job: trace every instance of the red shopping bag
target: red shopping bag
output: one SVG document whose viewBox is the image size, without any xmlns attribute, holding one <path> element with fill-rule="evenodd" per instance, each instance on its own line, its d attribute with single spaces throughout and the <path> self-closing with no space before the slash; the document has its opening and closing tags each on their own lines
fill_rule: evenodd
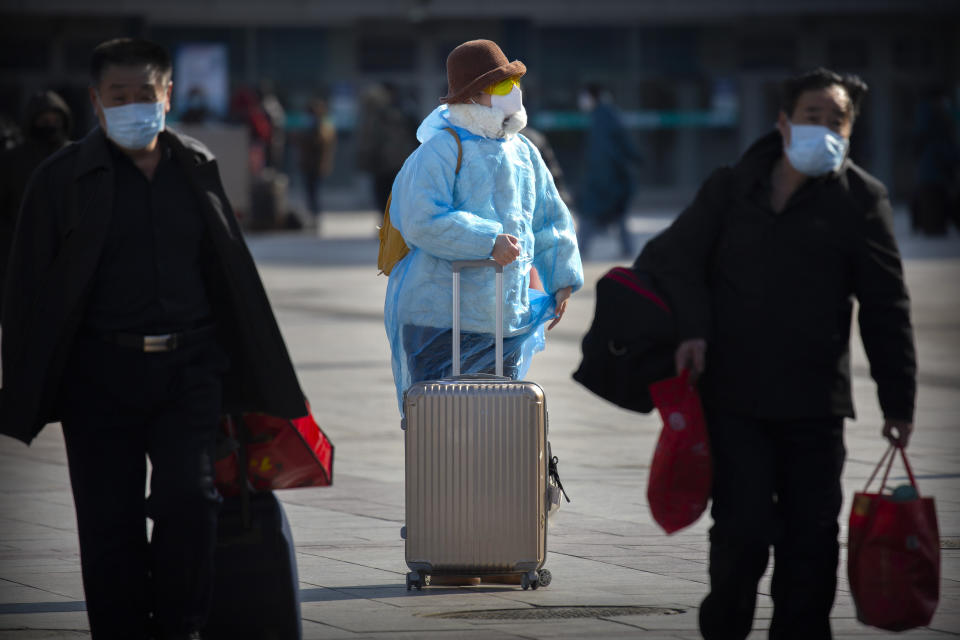
<svg viewBox="0 0 960 640">
<path fill-rule="evenodd" d="M 242 423 L 229 416 L 222 418 L 221 428 L 228 441 L 235 443 L 235 449 L 217 460 L 215 467 L 217 489 L 226 497 L 240 494 L 238 470 L 246 465 L 248 485 L 255 491 L 262 491 L 291 488 L 328 486 L 332 485 L 334 446 L 317 424 L 311 414 L 291 420 L 257 413 L 243 414 Z"/>
<path fill-rule="evenodd" d="M 650 468 L 647 497 L 654 520 L 669 534 L 679 530 L 695 522 L 705 510 L 709 500 L 712 471 L 708 435 L 698 392 L 688 381 L 689 373 L 685 370 L 680 376 L 656 382 L 650 386 L 651 397 L 663 420 L 663 425 Z"/>
<path fill-rule="evenodd" d="M 940 563 L 940 542 L 934 500 L 929 497 L 921 497 L 903 448 L 890 446 L 868 481 L 864 491 L 855 493 L 849 520 L 848 575 L 858 619 L 865 624 L 893 631 L 899 631 L 928 625 L 939 601 Z M 895 450 L 900 452 L 911 483 L 885 493 L 889 472 L 895 457 Z M 867 490 L 889 455 L 889 459 L 879 492 L 870 494 Z"/>
</svg>

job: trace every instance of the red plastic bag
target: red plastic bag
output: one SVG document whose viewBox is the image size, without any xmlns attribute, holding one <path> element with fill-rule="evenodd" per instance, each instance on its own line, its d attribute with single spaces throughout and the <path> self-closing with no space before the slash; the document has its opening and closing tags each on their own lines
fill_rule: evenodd
<svg viewBox="0 0 960 640">
<path fill-rule="evenodd" d="M 848 575 L 858 619 L 865 624 L 892 631 L 900 631 L 928 625 L 938 604 L 940 575 L 940 544 L 937 519 L 933 497 L 920 497 L 912 471 L 902 448 L 890 446 L 868 481 L 864 491 L 855 493 L 849 520 Z M 910 485 L 899 487 L 891 493 L 883 493 L 895 455 L 894 448 L 900 452 L 910 480 Z M 868 488 L 889 454 L 889 458 L 879 493 L 867 493 Z"/>
<path fill-rule="evenodd" d="M 238 495 L 240 491 L 238 469 L 242 466 L 240 460 L 246 457 L 247 479 L 253 491 L 262 491 L 302 487 L 328 486 L 332 484 L 334 446 L 310 415 L 291 420 L 256 413 L 243 415 L 243 425 L 237 424 L 233 417 L 225 416 L 221 422 L 221 429 L 234 442 L 247 442 L 245 449 L 238 448 L 215 462 L 216 487 L 224 497 Z"/>
<path fill-rule="evenodd" d="M 689 372 L 685 371 L 678 377 L 658 381 L 650 386 L 651 397 L 663 420 L 663 426 L 654 454 L 650 470 L 647 495 L 652 514 L 656 522 L 669 534 L 688 526 L 696 521 L 705 510 L 709 500 L 712 470 L 707 431 L 698 392 L 688 381 Z"/>
</svg>

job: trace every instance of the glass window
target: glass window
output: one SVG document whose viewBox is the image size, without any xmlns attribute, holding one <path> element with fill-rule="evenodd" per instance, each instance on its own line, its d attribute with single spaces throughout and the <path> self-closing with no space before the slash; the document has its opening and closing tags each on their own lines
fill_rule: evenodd
<svg viewBox="0 0 960 640">
<path fill-rule="evenodd" d="M 33 70 L 46 71 L 50 64 L 50 45 L 46 40 L 38 38 L 21 38 L 14 36 L 0 37 L 0 69 Z"/>
<path fill-rule="evenodd" d="M 635 134 L 635 141 L 644 161 L 637 174 L 639 185 L 658 186 L 672 185 L 676 182 L 675 157 L 677 150 L 677 128 L 649 128 L 645 127 Z M 674 112 L 679 107 L 676 82 L 671 78 L 642 81 L 639 86 L 639 106 L 642 111 Z"/>
<path fill-rule="evenodd" d="M 935 38 L 910 36 L 899 38 L 893 42 L 893 61 L 895 66 L 903 69 L 924 68 L 934 66 L 939 66 L 941 54 L 939 43 Z"/>
<path fill-rule="evenodd" d="M 152 27 L 147 37 L 160 43 L 167 47 L 172 56 L 180 44 L 201 43 L 225 43 L 228 47 L 229 71 L 231 82 L 235 84 L 244 83 L 247 78 L 247 34 L 244 28 L 212 28 L 201 27 L 195 28 L 179 26 L 175 27 Z M 89 52 L 85 55 L 85 60 L 89 60 Z"/>
<path fill-rule="evenodd" d="M 359 39 L 358 44 L 358 57 L 360 71 L 366 73 L 409 71 L 415 71 L 417 59 L 417 45 L 414 40 L 403 38 L 389 38 L 370 36 Z"/>
<path fill-rule="evenodd" d="M 796 43 L 792 38 L 772 36 L 750 36 L 742 39 L 739 44 L 739 55 L 741 67 L 745 69 L 793 69 L 796 65 Z"/>
<path fill-rule="evenodd" d="M 642 69 L 658 73 L 691 74 L 698 72 L 700 65 L 699 37 L 695 30 L 678 28 L 641 29 L 639 36 L 640 64 Z"/>
<path fill-rule="evenodd" d="M 269 78 L 276 87 L 292 88 L 318 86 L 323 78 L 326 44 L 323 28 L 271 28 L 258 30 L 257 37 L 258 70 L 260 78 Z"/>
<path fill-rule="evenodd" d="M 87 40 L 69 41 L 64 43 L 63 50 L 63 62 L 66 70 L 72 72 L 88 72 L 90 64 L 90 59 L 94 48 L 104 40 L 100 39 L 89 39 Z"/>
<path fill-rule="evenodd" d="M 864 40 L 846 39 L 828 41 L 827 49 L 827 58 L 831 68 L 841 72 L 853 69 L 863 69 L 869 65 L 869 53 L 867 44 Z"/>
<path fill-rule="evenodd" d="M 569 93 L 568 104 L 575 104 L 577 87 L 584 82 L 593 81 L 612 85 L 623 76 L 629 59 L 629 30 L 625 28 L 548 28 L 541 31 L 541 58 L 548 62 L 537 72 L 544 87 L 562 87 Z"/>
</svg>

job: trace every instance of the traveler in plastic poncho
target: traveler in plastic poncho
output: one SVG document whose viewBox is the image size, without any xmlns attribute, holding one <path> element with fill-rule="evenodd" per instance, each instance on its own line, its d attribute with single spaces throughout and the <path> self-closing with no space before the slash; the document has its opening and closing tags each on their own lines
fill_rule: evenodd
<svg viewBox="0 0 960 640">
<path fill-rule="evenodd" d="M 543 348 L 543 325 L 552 319 L 551 328 L 562 318 L 569 296 L 582 285 L 583 275 L 572 219 L 534 145 L 517 133 L 527 124 L 518 80 L 527 70 L 521 61 L 510 62 L 497 45 L 489 40 L 473 40 L 456 47 L 447 58 L 448 94 L 420 126 L 417 133 L 421 146 L 407 159 L 393 184 L 390 219 L 411 250 L 391 271 L 385 302 L 385 324 L 392 351 L 393 372 L 401 407 L 403 392 L 414 382 L 446 377 L 452 374 L 452 286 L 451 261 L 492 258 L 504 267 L 504 375 L 516 379 L 525 376 L 533 353 Z M 494 372 L 495 277 L 492 269 L 468 269 L 461 274 L 461 356 L 463 373 Z M 546 292 L 530 288 L 531 266 L 538 272 Z M 458 141 L 446 128 L 454 129 L 462 145 L 461 169 L 457 173 Z"/>
</svg>

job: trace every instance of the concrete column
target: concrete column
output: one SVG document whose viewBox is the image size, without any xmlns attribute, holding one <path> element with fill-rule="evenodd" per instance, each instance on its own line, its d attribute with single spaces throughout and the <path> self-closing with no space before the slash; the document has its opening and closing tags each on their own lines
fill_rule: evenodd
<svg viewBox="0 0 960 640">
<path fill-rule="evenodd" d="M 244 35 L 245 37 L 245 51 L 246 57 L 245 61 L 246 71 L 246 81 L 251 86 L 257 86 L 260 79 L 259 73 L 257 43 L 256 26 L 251 25 L 246 27 Z"/>
<path fill-rule="evenodd" d="M 675 156 L 675 169 L 676 183 L 672 186 L 684 189 L 690 188 L 695 189 L 697 185 L 699 164 L 698 160 L 697 129 L 690 127 L 684 127 L 677 130 L 677 152 Z M 689 82 L 684 82 L 677 88 L 677 108 L 681 111 L 694 111 L 698 105 L 697 87 Z"/>
<path fill-rule="evenodd" d="M 51 63 L 48 72 L 50 78 L 57 82 L 62 82 L 66 75 L 65 66 L 63 58 L 64 55 L 63 36 L 59 34 L 49 41 L 49 47 Z"/>
<path fill-rule="evenodd" d="M 890 39 L 883 33 L 873 33 L 870 42 L 870 91 L 862 108 L 870 109 L 872 126 L 870 146 L 873 152 L 869 165 L 871 172 L 889 188 L 893 188 L 893 162 L 892 153 L 895 130 L 893 119 L 893 65 Z"/>
<path fill-rule="evenodd" d="M 326 83 L 348 81 L 353 81 L 357 76 L 357 70 L 358 66 L 356 57 L 358 30 L 338 26 L 325 29 L 326 53 L 324 69 Z"/>
<path fill-rule="evenodd" d="M 797 35 L 797 52 L 796 65 L 799 70 L 804 71 L 827 65 L 827 44 L 825 35 L 821 29 L 817 29 L 818 24 L 806 24 L 804 29 L 800 30 Z"/>
<path fill-rule="evenodd" d="M 642 69 L 640 57 L 640 50 L 641 46 L 640 37 L 640 31 L 638 26 L 635 24 L 630 27 L 628 38 L 628 63 L 627 68 L 628 72 L 626 76 L 629 79 L 626 84 L 621 106 L 628 109 L 635 109 L 639 108 L 640 102 L 640 92 L 638 79 L 642 78 Z"/>
<path fill-rule="evenodd" d="M 439 76 L 435 61 L 436 39 L 424 32 L 418 40 L 418 47 L 416 76 L 418 84 L 418 97 L 419 113 L 423 118 L 438 105 L 438 99 L 442 94 L 438 94 L 437 80 Z"/>
<path fill-rule="evenodd" d="M 739 79 L 740 97 L 739 147 L 737 151 L 738 156 L 744 152 L 756 139 L 769 129 L 772 116 L 765 111 L 763 101 L 762 82 L 761 77 L 751 74 L 743 74 Z"/>
</svg>

